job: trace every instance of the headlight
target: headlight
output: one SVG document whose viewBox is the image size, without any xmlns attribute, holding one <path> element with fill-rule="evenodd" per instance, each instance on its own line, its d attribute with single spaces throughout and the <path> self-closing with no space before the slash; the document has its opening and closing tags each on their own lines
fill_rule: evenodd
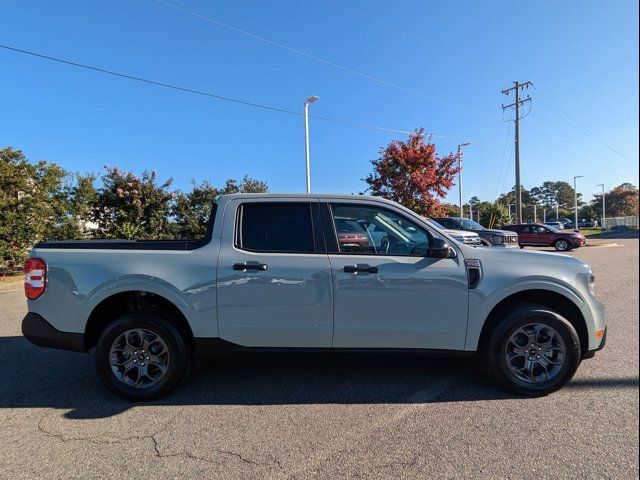
<svg viewBox="0 0 640 480">
<path fill-rule="evenodd" d="M 504 238 L 500 236 L 491 236 L 490 238 L 493 243 L 496 244 L 500 244 L 504 243 Z"/>
<path fill-rule="evenodd" d="M 595 294 L 595 276 L 593 272 L 593 271 L 590 270 L 588 274 L 588 281 L 589 291 L 592 293 L 590 294 Z"/>
</svg>

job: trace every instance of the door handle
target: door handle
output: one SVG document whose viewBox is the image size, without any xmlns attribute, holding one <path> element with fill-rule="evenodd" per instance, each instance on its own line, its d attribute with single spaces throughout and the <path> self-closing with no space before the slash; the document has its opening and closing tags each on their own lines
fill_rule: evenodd
<svg viewBox="0 0 640 480">
<path fill-rule="evenodd" d="M 246 263 L 234 263 L 233 266 L 233 270 L 239 271 L 254 270 L 261 271 L 265 271 L 269 268 L 267 264 L 253 263 L 248 264 Z"/>
<path fill-rule="evenodd" d="M 343 271 L 346 273 L 357 273 L 361 272 L 372 273 L 378 273 L 378 267 L 366 265 L 346 265 L 348 266 L 344 266 Z"/>
</svg>

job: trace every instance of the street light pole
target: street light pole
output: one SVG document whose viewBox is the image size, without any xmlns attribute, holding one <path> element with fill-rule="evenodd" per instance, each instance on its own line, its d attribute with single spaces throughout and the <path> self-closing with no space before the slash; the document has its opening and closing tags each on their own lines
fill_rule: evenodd
<svg viewBox="0 0 640 480">
<path fill-rule="evenodd" d="M 459 194 L 459 198 L 460 218 L 464 218 L 463 204 L 462 185 L 462 148 L 471 145 L 470 141 L 462 144 L 458 145 L 458 152 L 457 152 L 459 167 L 458 178 Z"/>
<path fill-rule="evenodd" d="M 306 167 L 306 192 L 311 193 L 310 166 L 309 138 L 309 122 L 308 118 L 309 116 L 308 107 L 310 103 L 313 103 L 319 99 L 319 97 L 314 95 L 310 97 L 305 101 L 304 106 L 305 135 L 305 145 Z"/>
<path fill-rule="evenodd" d="M 602 212 L 601 227 L 604 231 L 605 227 L 606 214 L 605 201 L 605 185 L 603 184 L 598 184 L 595 186 L 601 186 L 602 188 Z"/>
<path fill-rule="evenodd" d="M 578 219 L 578 215 L 577 184 L 577 179 L 579 178 L 583 178 L 582 174 L 579 176 L 574 176 L 574 215 L 575 221 L 574 226 L 574 230 L 579 230 Z"/>
</svg>

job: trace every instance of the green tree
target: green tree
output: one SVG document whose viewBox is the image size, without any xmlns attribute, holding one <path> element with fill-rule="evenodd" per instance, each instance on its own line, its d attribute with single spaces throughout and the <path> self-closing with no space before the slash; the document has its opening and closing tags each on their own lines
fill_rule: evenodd
<svg viewBox="0 0 640 480">
<path fill-rule="evenodd" d="M 58 229 L 64 220 L 65 200 L 61 185 L 67 172 L 55 164 L 44 161 L 33 164 L 28 161 L 22 151 L 8 147 L 0 150 L 0 223 L 0 264 L 9 267 L 21 264 L 28 255 L 30 248 L 37 242 L 47 238 L 54 238 Z"/>
<path fill-rule="evenodd" d="M 239 193 L 268 193 L 268 187 L 267 183 L 245 175 L 238 186 L 237 180 L 233 179 L 227 179 L 224 186 L 219 191 L 220 195 L 225 195 Z"/>
<path fill-rule="evenodd" d="M 98 192 L 94 184 L 96 177 L 94 173 L 83 174 L 77 173 L 67 175 L 66 182 L 60 194 L 63 199 L 63 209 L 59 214 L 60 222 L 55 231 L 54 237 L 61 240 L 68 239 L 83 239 L 90 238 L 93 234 L 95 224 L 92 223 L 93 217 L 93 212 L 95 208 L 99 197 Z"/>
<path fill-rule="evenodd" d="M 218 194 L 218 190 L 208 182 L 203 182 L 199 185 L 192 181 L 192 189 L 189 193 L 178 192 L 171 208 L 171 212 L 175 223 L 173 225 L 173 236 L 182 239 L 197 239 L 201 238 L 205 235 L 213 203 Z"/>
<path fill-rule="evenodd" d="M 639 190 L 633 185 L 629 183 L 624 183 L 606 193 L 605 197 L 606 207 L 606 216 L 608 217 L 637 215 L 639 207 Z M 601 217 L 602 194 L 596 194 L 591 202 L 598 214 L 597 216 Z"/>
</svg>

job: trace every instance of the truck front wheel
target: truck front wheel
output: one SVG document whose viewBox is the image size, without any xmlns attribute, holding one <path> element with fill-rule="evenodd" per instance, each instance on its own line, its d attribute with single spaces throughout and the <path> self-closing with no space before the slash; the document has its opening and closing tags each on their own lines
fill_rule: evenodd
<svg viewBox="0 0 640 480">
<path fill-rule="evenodd" d="M 498 383 L 517 393 L 535 396 L 549 394 L 559 389 L 573 377 L 581 359 L 581 351 L 579 337 L 574 327 L 564 317 L 544 306 L 533 304 L 519 304 L 506 313 L 490 335 L 483 350 L 486 365 L 490 374 Z"/>
<path fill-rule="evenodd" d="M 127 400 L 144 401 L 160 398 L 170 392 L 185 376 L 190 366 L 192 356 L 189 344 L 179 330 L 166 319 L 156 313 L 142 312 L 131 312 L 123 315 L 109 324 L 101 334 L 95 350 L 95 362 L 100 378 L 111 391 Z"/>
</svg>

